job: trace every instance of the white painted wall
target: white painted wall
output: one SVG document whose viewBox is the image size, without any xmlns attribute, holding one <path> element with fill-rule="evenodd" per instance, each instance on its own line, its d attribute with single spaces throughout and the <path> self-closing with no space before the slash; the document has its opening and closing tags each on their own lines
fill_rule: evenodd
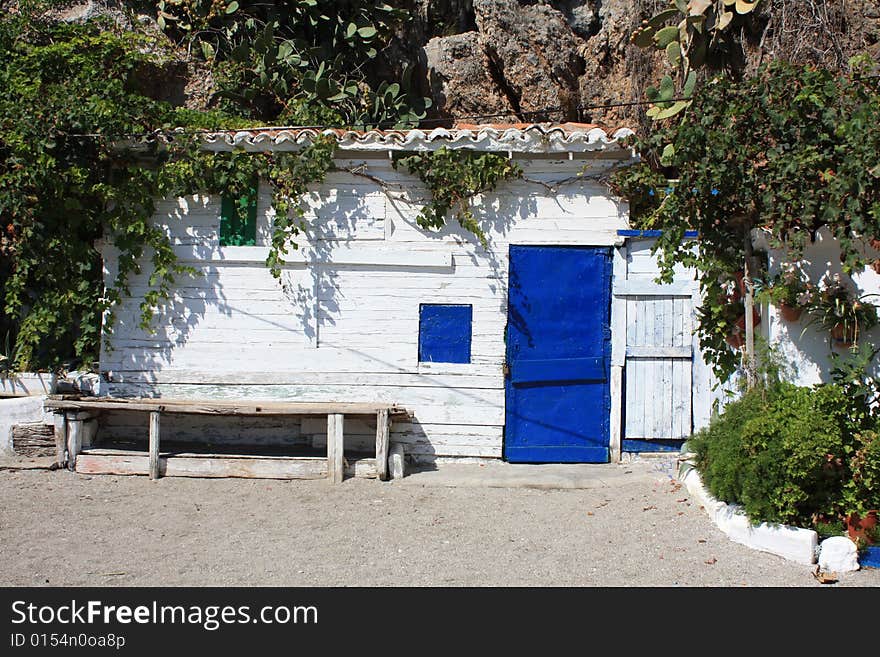
<svg viewBox="0 0 880 657">
<path fill-rule="evenodd" d="M 195 197 L 162 201 L 156 216 L 182 255 L 204 274 L 180 279 L 174 301 L 159 309 L 154 336 L 138 328 L 138 302 L 147 288 L 147 273 L 132 278 L 131 295 L 120 308 L 111 350 L 103 349 L 100 364 L 109 377 L 111 395 L 142 396 L 396 402 L 415 412 L 412 422 L 395 423 L 391 438 L 417 457 L 501 457 L 504 412 L 503 360 L 507 302 L 508 245 L 516 244 L 620 245 L 617 229 L 627 228 L 628 207 L 610 196 L 605 186 L 578 175 L 589 164 L 588 174 L 608 166 L 611 160 L 588 154 L 571 159 L 519 159 L 527 179 L 505 183 L 496 193 L 477 200 L 489 240 L 488 250 L 454 223 L 438 232 L 419 229 L 415 217 L 428 195 L 416 179 L 393 169 L 385 153 L 337 161 L 340 167 L 369 173 L 386 184 L 349 172 L 334 172 L 309 198 L 310 211 L 299 251 L 290 253 L 281 283 L 273 279 L 263 263 L 272 219 L 268 190 L 262 188 L 258 208 L 258 247 L 218 247 L 219 197 Z M 418 316 L 420 303 L 467 303 L 473 305 L 472 363 L 466 364 L 418 363 Z M 290 424 L 283 441 L 320 443 L 326 436 L 324 420 L 306 420 Z M 375 427 L 355 420 L 346 422 L 346 445 L 372 444 Z M 204 436 L 203 426 L 172 418 L 168 426 L 181 438 Z M 105 277 L 110 282 L 116 270 L 113 249 L 105 247 Z M 115 418 L 118 433 L 141 431 Z"/>
<path fill-rule="evenodd" d="M 57 383 L 57 375 L 53 373 L 35 372 L 33 373 L 20 373 L 9 377 L 0 375 L 0 396 L 43 396 L 49 394 L 54 394 Z"/>
<path fill-rule="evenodd" d="M 829 381 L 830 353 L 845 354 L 847 350 L 832 346 L 828 333 L 817 324 L 808 326 L 810 316 L 805 312 L 798 322 L 793 323 L 783 320 L 774 306 L 762 308 L 763 319 L 760 329 L 769 343 L 778 347 L 783 359 L 790 369 L 789 375 L 792 381 L 800 385 L 811 385 Z M 840 250 L 835 240 L 824 229 L 818 232 L 815 242 L 806 248 L 800 266 L 817 285 L 824 275 L 841 273 Z M 865 300 L 880 306 L 880 276 L 869 266 L 865 271 L 851 276 L 860 294 L 872 295 Z M 782 252 L 769 250 L 770 273 L 775 274 L 784 260 Z M 860 340 L 880 346 L 880 326 L 861 335 Z M 865 245 L 865 252 L 871 258 L 880 257 L 880 253 Z"/>
</svg>

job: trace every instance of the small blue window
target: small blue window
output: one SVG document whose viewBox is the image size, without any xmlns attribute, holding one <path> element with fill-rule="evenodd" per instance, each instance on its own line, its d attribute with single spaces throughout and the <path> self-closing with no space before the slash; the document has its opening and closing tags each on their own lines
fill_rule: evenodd
<svg viewBox="0 0 880 657">
<path fill-rule="evenodd" d="M 420 309 L 419 350 L 419 362 L 470 363 L 471 357 L 472 305 L 421 304 Z"/>
</svg>

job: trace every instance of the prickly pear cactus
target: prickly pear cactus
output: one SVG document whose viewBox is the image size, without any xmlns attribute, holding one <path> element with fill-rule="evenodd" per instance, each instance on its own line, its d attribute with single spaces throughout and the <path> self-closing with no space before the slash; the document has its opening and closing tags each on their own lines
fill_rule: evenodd
<svg viewBox="0 0 880 657">
<path fill-rule="evenodd" d="M 647 90 L 648 99 L 654 103 L 647 114 L 655 120 L 670 118 L 688 107 L 696 84 L 695 70 L 705 65 L 711 56 L 726 40 L 732 28 L 740 26 L 743 20 L 759 6 L 762 0 L 670 0 L 670 6 L 649 19 L 643 21 L 631 36 L 631 42 L 642 48 L 653 48 L 664 51 L 670 66 L 679 73 L 680 85 L 678 89 L 672 76 L 668 75 L 663 78 L 659 88 L 651 87 Z"/>
</svg>

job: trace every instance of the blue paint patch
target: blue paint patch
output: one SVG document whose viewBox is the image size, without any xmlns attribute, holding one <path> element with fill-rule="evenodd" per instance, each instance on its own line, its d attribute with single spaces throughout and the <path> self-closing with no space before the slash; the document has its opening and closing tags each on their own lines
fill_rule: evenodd
<svg viewBox="0 0 880 657">
<path fill-rule="evenodd" d="M 650 238 L 662 236 L 663 232 L 662 230 L 641 230 L 619 229 L 617 232 L 618 236 L 629 237 L 633 237 Z M 684 236 L 687 239 L 694 239 L 698 237 L 698 231 L 692 231 L 685 231 Z"/>
<path fill-rule="evenodd" d="M 471 362 L 472 305 L 421 304 L 420 309 L 419 344 L 419 362 L 467 363 Z"/>
<path fill-rule="evenodd" d="M 870 546 L 859 551 L 859 563 L 861 567 L 880 568 L 880 546 Z"/>
<path fill-rule="evenodd" d="M 504 444 L 503 454 L 506 460 L 519 463 L 604 462 L 609 461 L 610 284 L 611 272 L 610 249 L 593 247 L 547 247 L 510 245 L 510 259 L 506 343 L 509 372 L 505 380 L 506 398 Z"/>
<path fill-rule="evenodd" d="M 680 452 L 681 448 L 685 441 L 682 439 L 653 439 L 649 440 L 629 439 L 622 440 L 622 452 Z"/>
</svg>

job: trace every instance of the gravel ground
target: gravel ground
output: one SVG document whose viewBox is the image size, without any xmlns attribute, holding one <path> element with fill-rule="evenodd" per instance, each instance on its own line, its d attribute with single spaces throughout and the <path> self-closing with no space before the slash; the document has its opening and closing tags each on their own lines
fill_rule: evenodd
<svg viewBox="0 0 880 657">
<path fill-rule="evenodd" d="M 581 490 L 424 486 L 400 481 L 348 480 L 336 487 L 324 481 L 289 481 L 169 478 L 153 481 L 143 477 L 87 476 L 41 470 L 0 470 L 0 585 L 319 586 L 513 586 L 819 586 L 810 568 L 730 542 L 665 471 L 649 463 L 633 463 L 625 476 L 604 487 Z M 837 586 L 880 586 L 880 569 L 841 575 Z"/>
</svg>

